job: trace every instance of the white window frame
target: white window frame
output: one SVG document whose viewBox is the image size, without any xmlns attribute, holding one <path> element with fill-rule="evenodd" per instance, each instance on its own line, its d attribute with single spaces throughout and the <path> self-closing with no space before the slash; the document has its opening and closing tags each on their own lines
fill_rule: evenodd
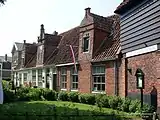
<svg viewBox="0 0 160 120">
<path fill-rule="evenodd" d="M 71 67 L 71 72 L 70 70 L 71 76 L 70 75 L 71 79 L 71 91 L 78 91 L 79 82 L 78 77 L 78 69 L 76 74 L 75 69 L 75 67 Z M 77 88 L 73 88 L 74 85 L 72 84 L 77 84 Z M 73 83 L 73 78 L 74 80 L 77 76 L 77 82 L 76 79 Z M 76 82 L 75 83 L 75 81 L 76 81 Z"/>
<path fill-rule="evenodd" d="M 32 82 L 35 87 L 36 85 L 36 70 L 32 70 Z"/>
<path fill-rule="evenodd" d="M 96 65 L 92 66 L 92 93 L 104 93 L 106 88 L 106 73 L 105 66 L 103 65 Z M 104 70 L 104 72 L 102 73 L 98 73 L 100 72 L 94 73 L 94 68 L 97 67 L 96 70 L 99 66 L 102 70 L 102 66 Z M 98 85 L 96 86 L 101 85 L 101 89 L 101 90 L 94 90 L 94 85 Z M 100 76 L 101 80 L 100 79 L 101 82 L 100 83 L 96 82 L 94 82 L 95 77 L 99 78 Z M 104 90 L 102 90 L 103 86 L 102 88 L 102 85 L 104 85 Z M 102 82 L 102 79 L 104 79 L 104 82 Z M 97 81 L 98 81 L 98 80 L 97 79 Z"/>
<path fill-rule="evenodd" d="M 38 87 L 43 87 L 42 74 L 42 69 L 38 69 Z M 41 84 L 41 85 L 40 86 L 40 84 Z"/>
<path fill-rule="evenodd" d="M 66 67 L 62 67 L 60 72 L 60 86 L 61 86 L 61 90 L 67 90 L 67 68 Z M 65 72 L 63 73 L 63 69 Z M 65 79 L 65 80 L 62 80 L 62 79 Z M 65 85 L 63 86 L 63 85 Z M 65 87 L 64 87 L 65 86 Z"/>
</svg>

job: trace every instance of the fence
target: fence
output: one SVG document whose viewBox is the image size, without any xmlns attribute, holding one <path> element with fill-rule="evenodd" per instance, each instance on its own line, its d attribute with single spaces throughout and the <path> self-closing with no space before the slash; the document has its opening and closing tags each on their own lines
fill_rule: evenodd
<svg viewBox="0 0 160 120">
<path fill-rule="evenodd" d="M 10 120 L 8 119 L 13 120 L 141 120 L 138 118 L 127 118 L 127 116 L 122 118 L 122 116 L 114 115 L 95 115 L 97 114 L 88 115 L 72 114 L 68 115 L 70 114 L 65 115 L 67 114 L 47 114 L 49 115 L 45 114 L 46 115 L 42 114 L 32 114 L 27 112 L 24 114 L 19 114 L 15 113 L 9 114 L 3 114 L 3 116 L 0 116 L 0 120 Z M 142 119 L 145 120 L 159 120 L 157 119 L 157 115 L 154 111 L 154 113 L 146 113 L 141 116 L 143 116 Z"/>
</svg>

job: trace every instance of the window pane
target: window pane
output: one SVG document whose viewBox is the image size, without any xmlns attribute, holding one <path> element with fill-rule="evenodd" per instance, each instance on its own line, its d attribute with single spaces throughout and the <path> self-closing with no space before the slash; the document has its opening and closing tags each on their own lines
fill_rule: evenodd
<svg viewBox="0 0 160 120">
<path fill-rule="evenodd" d="M 105 84 L 102 84 L 102 91 L 105 91 Z"/>
<path fill-rule="evenodd" d="M 105 66 L 93 66 L 93 70 L 92 68 L 93 72 L 93 76 L 92 74 L 93 80 L 93 91 L 105 91 Z"/>
<path fill-rule="evenodd" d="M 84 47 L 83 45 L 84 49 L 83 51 L 86 52 L 88 51 L 89 45 L 89 37 L 84 37 Z"/>
</svg>

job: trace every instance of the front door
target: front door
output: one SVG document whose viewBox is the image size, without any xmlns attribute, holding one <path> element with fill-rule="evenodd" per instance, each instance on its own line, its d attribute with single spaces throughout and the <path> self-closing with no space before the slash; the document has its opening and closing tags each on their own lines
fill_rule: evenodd
<svg viewBox="0 0 160 120">
<path fill-rule="evenodd" d="M 53 90 L 57 90 L 56 85 L 57 81 L 56 83 L 57 79 L 57 75 L 55 74 L 53 74 Z"/>
</svg>

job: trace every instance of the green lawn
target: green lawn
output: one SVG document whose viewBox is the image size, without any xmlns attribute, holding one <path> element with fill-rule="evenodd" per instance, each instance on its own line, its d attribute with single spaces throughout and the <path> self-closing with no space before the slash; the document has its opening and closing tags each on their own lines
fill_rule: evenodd
<svg viewBox="0 0 160 120">
<path fill-rule="evenodd" d="M 87 120 L 87 119 L 94 120 L 115 120 L 119 119 L 122 120 L 132 118 L 134 118 L 134 120 L 140 120 L 140 119 L 132 115 L 127 113 L 114 110 L 106 108 L 103 108 L 101 109 L 95 106 L 77 103 L 68 102 L 54 101 L 34 101 L 32 102 L 21 102 L 5 104 L 0 106 L 0 120 L 44 120 Z M 114 113 L 114 117 L 113 115 Z"/>
</svg>

